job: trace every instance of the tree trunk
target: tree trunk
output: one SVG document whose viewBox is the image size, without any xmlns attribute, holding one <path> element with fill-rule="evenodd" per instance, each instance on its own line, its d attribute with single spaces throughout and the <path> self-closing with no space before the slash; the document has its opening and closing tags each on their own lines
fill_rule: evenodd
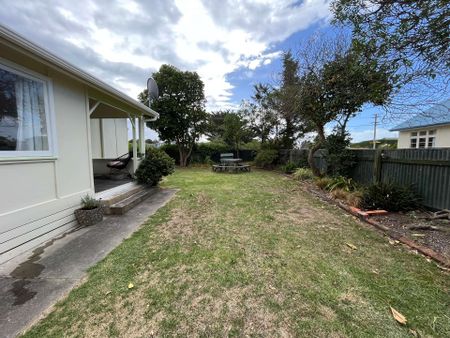
<svg viewBox="0 0 450 338">
<path fill-rule="evenodd" d="M 314 159 L 314 155 L 317 150 L 319 150 L 324 143 L 325 141 L 325 137 L 324 130 L 323 126 L 319 126 L 318 128 L 317 126 L 318 138 L 319 138 L 318 142 L 313 145 L 310 149 L 308 156 L 308 162 L 311 169 L 315 177 L 321 177 L 322 175 L 319 168 L 315 165 Z"/>
<path fill-rule="evenodd" d="M 178 144 L 178 147 L 180 159 L 180 166 L 183 167 L 187 167 L 189 157 L 191 156 L 193 146 L 191 146 L 188 148 L 184 147 L 182 144 Z"/>
</svg>

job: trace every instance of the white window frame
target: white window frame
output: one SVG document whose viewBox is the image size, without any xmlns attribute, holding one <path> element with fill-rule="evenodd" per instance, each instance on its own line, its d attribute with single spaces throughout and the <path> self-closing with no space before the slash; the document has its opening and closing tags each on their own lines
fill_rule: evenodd
<svg viewBox="0 0 450 338">
<path fill-rule="evenodd" d="M 437 130 L 435 129 L 424 129 L 420 130 L 415 130 L 410 132 L 409 143 L 409 148 L 412 149 L 418 149 L 435 148 Z M 425 138 L 425 147 L 421 148 L 420 146 L 419 148 L 419 141 L 421 138 Z M 416 140 L 416 146 L 412 148 L 411 144 L 412 140 Z M 432 137 L 433 141 L 433 145 L 429 148 L 429 141 Z"/>
<path fill-rule="evenodd" d="M 31 160 L 35 159 L 39 160 L 52 158 L 56 158 L 57 154 L 56 141 L 55 117 L 54 108 L 53 84 L 51 79 L 47 77 L 11 62 L 0 57 L 0 68 L 7 71 L 29 79 L 37 82 L 42 83 L 44 92 L 44 104 L 47 132 L 47 138 L 49 149 L 41 151 L 22 151 L 24 150 L 16 151 L 4 151 L 0 150 L 0 162 L 11 160 Z"/>
</svg>

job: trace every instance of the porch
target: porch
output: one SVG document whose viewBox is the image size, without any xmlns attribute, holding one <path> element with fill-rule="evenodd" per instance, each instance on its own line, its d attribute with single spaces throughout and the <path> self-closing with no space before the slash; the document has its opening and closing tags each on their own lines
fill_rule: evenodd
<svg viewBox="0 0 450 338">
<path fill-rule="evenodd" d="M 89 101 L 90 123 L 92 171 L 94 189 L 96 193 L 130 182 L 141 160 L 145 155 L 145 122 L 152 121 L 157 117 L 157 113 L 152 111 L 154 114 L 147 112 L 131 112 L 119 105 L 110 103 L 91 97 L 90 96 Z M 108 167 L 108 164 L 122 156 L 122 165 L 117 169 Z M 131 128 L 131 141 L 129 146 L 129 128 Z"/>
</svg>

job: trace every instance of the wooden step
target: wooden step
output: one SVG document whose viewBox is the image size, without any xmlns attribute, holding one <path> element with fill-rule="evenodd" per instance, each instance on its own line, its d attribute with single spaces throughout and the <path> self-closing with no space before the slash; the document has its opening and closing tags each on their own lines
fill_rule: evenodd
<svg viewBox="0 0 450 338">
<path fill-rule="evenodd" d="M 146 188 L 136 192 L 119 201 L 111 205 L 106 209 L 110 209 L 106 213 L 118 215 L 122 215 L 147 198 L 154 194 L 157 190 L 157 188 Z"/>
<path fill-rule="evenodd" d="M 146 187 L 142 185 L 139 185 L 134 182 L 130 182 L 116 187 L 108 190 L 106 190 L 96 194 L 96 198 L 101 200 L 104 207 L 109 207 L 109 206 L 118 202 L 142 190 L 146 189 Z"/>
</svg>

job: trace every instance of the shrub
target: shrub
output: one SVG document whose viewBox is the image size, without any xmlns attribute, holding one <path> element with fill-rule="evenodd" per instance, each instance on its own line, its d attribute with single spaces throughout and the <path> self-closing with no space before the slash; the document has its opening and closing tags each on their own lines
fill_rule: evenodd
<svg viewBox="0 0 450 338">
<path fill-rule="evenodd" d="M 288 173 L 288 174 L 292 173 L 296 170 L 297 166 L 292 162 L 288 161 L 284 166 L 283 164 L 280 168 L 284 173 Z"/>
<path fill-rule="evenodd" d="M 357 159 L 355 154 L 353 150 L 348 149 L 351 140 L 349 137 L 348 133 L 342 134 L 338 132 L 332 134 L 327 137 L 325 145 L 325 149 L 327 150 L 328 154 L 326 158 L 327 164 L 327 173 L 332 176 L 344 176 L 348 177 L 350 175 L 352 170 L 357 163 Z"/>
<path fill-rule="evenodd" d="M 302 181 L 303 180 L 309 180 L 314 178 L 314 176 L 311 170 L 312 169 L 306 168 L 298 168 L 293 175 L 295 179 Z"/>
<path fill-rule="evenodd" d="M 149 148 L 144 159 L 143 159 L 135 173 L 138 182 L 146 185 L 156 186 L 162 178 L 164 176 L 171 175 L 174 171 L 175 161 L 163 151 L 155 148 Z"/>
<path fill-rule="evenodd" d="M 275 149 L 261 149 L 257 154 L 254 161 L 256 166 L 263 168 L 269 168 L 273 167 L 274 164 L 278 157 L 278 151 Z"/>
<path fill-rule="evenodd" d="M 346 190 L 340 188 L 336 188 L 331 192 L 331 196 L 336 199 L 347 201 L 347 197 L 351 193 Z"/>
<path fill-rule="evenodd" d="M 159 149 L 163 151 L 173 159 L 174 159 L 176 164 L 179 164 L 179 153 L 178 146 L 174 144 L 163 144 Z"/>
<path fill-rule="evenodd" d="M 81 200 L 82 204 L 82 208 L 80 209 L 87 210 L 91 210 L 101 206 L 101 201 L 96 199 L 88 194 L 86 194 Z"/>
<path fill-rule="evenodd" d="M 361 206 L 367 209 L 382 209 L 390 211 L 408 211 L 417 209 L 420 205 L 420 199 L 411 186 L 404 186 L 392 183 L 380 183 L 371 185 L 365 189 L 361 202 Z"/>
<path fill-rule="evenodd" d="M 317 186 L 321 189 L 325 189 L 330 183 L 333 180 L 329 177 L 319 177 L 321 178 L 316 178 L 315 182 Z"/>
<path fill-rule="evenodd" d="M 348 193 L 346 199 L 347 204 L 353 207 L 360 207 L 362 200 L 363 196 L 363 192 L 359 190 L 355 190 L 355 191 Z"/>
<path fill-rule="evenodd" d="M 342 176 L 338 176 L 336 177 L 332 177 L 329 182 L 325 188 L 326 190 L 331 191 L 335 190 L 336 189 L 340 189 L 344 190 L 348 192 L 355 190 L 357 188 L 357 184 L 350 178 L 347 178 Z"/>
</svg>

